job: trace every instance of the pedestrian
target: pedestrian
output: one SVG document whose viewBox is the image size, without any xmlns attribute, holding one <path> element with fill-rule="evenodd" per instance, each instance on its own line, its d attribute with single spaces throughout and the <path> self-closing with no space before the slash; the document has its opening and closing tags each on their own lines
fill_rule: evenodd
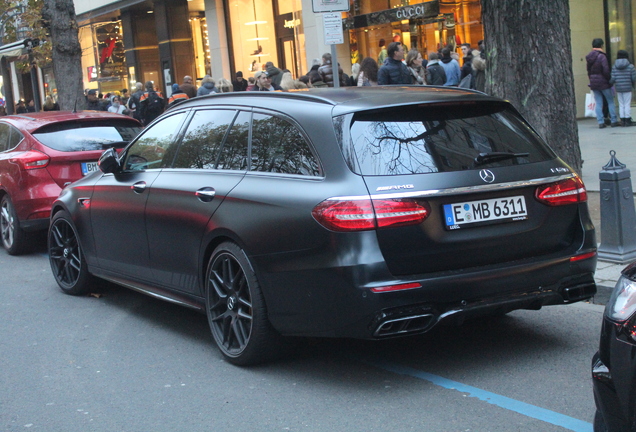
<svg viewBox="0 0 636 432">
<path fill-rule="evenodd" d="M 125 89 L 125 88 L 121 90 L 121 94 L 120 98 L 121 102 L 122 105 L 127 106 L 128 100 L 129 100 L 128 89 Z"/>
<path fill-rule="evenodd" d="M 280 84 L 281 89 L 285 91 L 292 89 L 295 89 L 296 87 L 294 80 L 291 74 L 291 72 L 285 72 L 282 74 L 282 78 Z"/>
<path fill-rule="evenodd" d="M 152 81 L 147 81 L 145 84 L 145 91 L 140 98 L 140 108 L 141 112 L 140 115 L 144 125 L 147 126 L 165 110 L 165 102 L 162 94 L 154 89 L 154 85 Z"/>
<path fill-rule="evenodd" d="M 24 100 L 20 99 L 16 105 L 16 109 L 15 110 L 16 114 L 24 114 L 28 112 L 25 104 Z"/>
<path fill-rule="evenodd" d="M 98 98 L 96 89 L 91 89 L 87 91 L 86 99 L 87 103 L 86 108 L 88 110 L 103 111 L 102 106 L 99 99 Z"/>
<path fill-rule="evenodd" d="M 129 99 L 127 106 L 133 117 L 134 118 L 142 122 L 140 106 L 139 105 L 140 99 L 143 94 L 143 87 L 142 83 L 138 82 L 135 85 L 135 91 Z"/>
<path fill-rule="evenodd" d="M 352 66 L 352 72 L 347 83 L 348 86 L 357 86 L 358 78 L 360 71 L 360 64 L 355 62 Z"/>
<path fill-rule="evenodd" d="M 451 57 L 451 50 L 449 46 L 442 48 L 442 56 L 440 65 L 444 68 L 446 75 L 447 80 L 446 81 L 445 86 L 458 86 L 460 82 L 461 73 L 460 69 L 459 64 L 456 60 Z"/>
<path fill-rule="evenodd" d="M 619 50 L 617 53 L 617 58 L 611 72 L 611 78 L 609 82 L 614 85 L 619 105 L 619 116 L 621 120 L 621 124 L 625 127 L 634 125 L 631 119 L 631 109 L 632 89 L 636 81 L 636 68 L 629 62 L 627 50 Z"/>
<path fill-rule="evenodd" d="M 267 72 L 270 79 L 271 79 L 272 85 L 276 86 L 280 86 L 283 75 L 283 71 L 282 71 L 278 68 L 274 66 L 273 62 L 269 61 L 265 63 L 265 69 Z"/>
<path fill-rule="evenodd" d="M 320 76 L 322 81 L 329 87 L 334 87 L 334 74 L 332 62 L 332 57 L 330 53 L 324 53 L 322 56 L 322 64 L 318 69 L 318 73 Z M 338 65 L 337 67 L 340 86 L 345 86 L 345 80 L 342 68 Z"/>
<path fill-rule="evenodd" d="M 408 68 L 412 78 L 412 84 L 421 85 L 427 84 L 425 79 L 426 71 L 425 66 L 423 66 L 423 58 L 420 52 L 416 49 L 410 49 L 406 56 L 406 64 Z"/>
<path fill-rule="evenodd" d="M 463 55 L 464 55 L 463 59 L 463 63 L 461 67 L 461 74 L 460 81 L 472 73 L 472 69 L 471 65 L 473 58 L 473 54 L 469 43 L 465 43 L 460 45 Z"/>
<path fill-rule="evenodd" d="M 178 84 L 174 83 L 172 86 L 172 93 L 168 101 L 167 108 L 171 108 L 180 103 L 185 101 L 189 99 L 188 95 L 184 92 Z"/>
<path fill-rule="evenodd" d="M 184 92 L 190 98 L 196 97 L 197 95 L 197 87 L 193 84 L 191 75 L 187 75 L 183 77 L 183 82 L 179 87 L 183 93 Z"/>
<path fill-rule="evenodd" d="M 360 68 L 360 72 L 358 76 L 357 86 L 378 86 L 378 70 L 379 70 L 377 62 L 371 57 L 367 57 L 362 60 Z"/>
<path fill-rule="evenodd" d="M 447 80 L 446 74 L 444 69 L 441 65 L 439 61 L 439 55 L 434 52 L 430 52 L 426 72 L 426 80 L 429 85 L 443 86 Z"/>
<path fill-rule="evenodd" d="M 377 65 L 379 69 L 384 63 L 388 55 L 387 50 L 385 45 L 386 45 L 385 39 L 380 39 L 379 42 L 379 52 L 377 60 Z"/>
<path fill-rule="evenodd" d="M 33 113 L 36 112 L 34 101 L 32 98 L 31 100 L 29 100 L 27 107 L 27 112 Z"/>
<path fill-rule="evenodd" d="M 248 86 L 248 81 L 243 78 L 243 74 L 242 71 L 238 71 L 235 76 L 235 80 L 232 81 L 233 88 L 233 92 L 246 91 Z"/>
<path fill-rule="evenodd" d="M 480 52 L 478 50 L 474 50 L 472 54 L 473 56 L 471 61 L 471 65 L 473 70 L 473 88 L 481 92 L 485 92 L 485 85 L 486 79 L 485 75 L 486 65 L 486 60 L 480 56 Z"/>
<path fill-rule="evenodd" d="M 58 103 L 54 101 L 53 97 L 51 95 L 47 95 L 49 96 L 46 96 L 45 102 L 43 106 L 43 111 L 59 111 L 60 109 Z"/>
<path fill-rule="evenodd" d="M 256 86 L 250 91 L 271 91 L 282 90 L 281 87 L 273 84 L 269 76 L 267 71 L 260 71 L 255 74 L 255 78 Z"/>
<path fill-rule="evenodd" d="M 120 96 L 115 95 L 112 99 L 111 106 L 108 108 L 108 112 L 120 114 L 127 114 L 128 112 L 126 106 L 121 103 L 121 99 Z"/>
<path fill-rule="evenodd" d="M 406 66 L 402 61 L 404 58 L 404 46 L 399 42 L 391 42 L 387 49 L 387 57 L 385 63 L 380 68 L 378 72 L 378 85 L 404 84 L 411 84 L 412 81 L 410 72 Z"/>
<path fill-rule="evenodd" d="M 601 129 L 606 127 L 603 114 L 603 100 L 606 100 L 608 107 L 611 127 L 622 126 L 617 120 L 615 104 L 610 82 L 611 76 L 611 71 L 607 56 L 603 49 L 604 41 L 600 38 L 595 38 L 592 42 L 593 49 L 586 57 L 587 71 L 590 82 L 589 86 L 594 95 L 596 106 L 596 115 L 598 124 Z"/>
<path fill-rule="evenodd" d="M 312 61 L 312 65 L 310 69 L 306 75 L 307 75 L 310 82 L 315 81 L 312 79 L 314 75 L 320 77 L 318 70 L 320 68 L 321 64 L 321 60 L 315 57 Z"/>
<path fill-rule="evenodd" d="M 217 88 L 217 93 L 222 93 L 233 92 L 233 86 L 231 82 L 227 79 L 223 78 L 220 78 L 217 83 L 216 90 Z"/>
<path fill-rule="evenodd" d="M 209 75 L 205 75 L 201 82 L 201 86 L 199 87 L 197 91 L 196 96 L 200 96 L 207 95 L 211 93 L 216 93 L 217 91 L 214 79 Z"/>
</svg>

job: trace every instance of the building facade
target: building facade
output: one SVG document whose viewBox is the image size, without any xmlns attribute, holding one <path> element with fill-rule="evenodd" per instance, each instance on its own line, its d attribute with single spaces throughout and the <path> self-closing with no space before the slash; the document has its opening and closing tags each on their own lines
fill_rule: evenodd
<svg viewBox="0 0 636 432">
<path fill-rule="evenodd" d="M 206 75 L 231 79 L 240 70 L 246 78 L 263 68 L 266 62 L 271 61 L 279 68 L 290 70 L 295 78 L 308 72 L 313 60 L 332 50 L 325 44 L 322 14 L 314 13 L 312 0 L 75 0 L 80 39 L 85 88 L 94 88 L 103 93 L 133 88 L 135 82 L 151 81 L 168 96 L 172 83 L 181 83 L 184 75 L 189 75 L 199 81 Z M 348 74 L 353 64 L 368 56 L 377 59 L 384 45 L 398 39 L 409 48 L 417 48 L 424 56 L 446 45 L 457 49 L 461 43 L 470 43 L 474 49 L 483 37 L 480 0 L 350 0 L 349 12 L 342 12 L 344 43 L 336 45 L 338 61 Z M 618 49 L 626 49 L 633 61 L 636 0 L 578 0 L 570 2 L 574 77 L 578 113 L 582 113 L 588 83 L 584 56 L 590 51 L 592 38 L 603 37 L 612 63 Z M 42 96 L 56 93 L 54 73 L 50 70 L 40 71 Z M 26 94 L 19 88 L 15 88 L 15 93 Z"/>
</svg>

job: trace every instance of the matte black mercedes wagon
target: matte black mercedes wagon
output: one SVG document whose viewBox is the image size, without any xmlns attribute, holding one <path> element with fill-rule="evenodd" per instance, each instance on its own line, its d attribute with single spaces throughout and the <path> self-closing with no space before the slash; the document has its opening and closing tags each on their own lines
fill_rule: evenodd
<svg viewBox="0 0 636 432">
<path fill-rule="evenodd" d="M 256 92 L 221 94 L 192 99 L 161 115 L 120 154 L 108 149 L 99 160 L 100 171 L 65 188 L 53 206 L 48 242 L 52 271 L 64 293 L 85 294 L 94 276 L 205 312 L 220 352 L 233 364 L 251 364 L 271 358 L 282 335 L 366 338 L 384 338 L 424 332 L 443 321 L 460 323 L 467 318 L 503 314 L 516 309 L 533 309 L 587 299 L 595 293 L 596 241 L 581 179 L 541 139 L 509 103 L 468 89 L 427 87 L 364 87 L 288 92 Z"/>
</svg>

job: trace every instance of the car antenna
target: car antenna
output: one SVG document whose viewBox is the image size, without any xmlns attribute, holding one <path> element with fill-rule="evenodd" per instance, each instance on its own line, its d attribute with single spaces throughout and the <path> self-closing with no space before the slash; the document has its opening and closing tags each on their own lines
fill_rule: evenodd
<svg viewBox="0 0 636 432">
<path fill-rule="evenodd" d="M 73 113 L 77 113 L 77 99 L 76 99 L 74 104 L 74 108 L 72 112 Z"/>
</svg>

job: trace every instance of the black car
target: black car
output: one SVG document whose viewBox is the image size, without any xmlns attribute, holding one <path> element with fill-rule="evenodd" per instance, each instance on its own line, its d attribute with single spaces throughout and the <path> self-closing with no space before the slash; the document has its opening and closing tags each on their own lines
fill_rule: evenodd
<svg viewBox="0 0 636 432">
<path fill-rule="evenodd" d="M 594 421 L 594 432 L 610 432 L 627 432 L 636 430 L 636 274 L 636 261 L 624 269 L 606 306 L 604 315 L 600 340 L 599 350 L 594 356 L 592 362 L 592 372 L 595 402 L 597 409 Z"/>
<path fill-rule="evenodd" d="M 99 161 L 101 172 L 67 186 L 53 206 L 49 238 L 50 263 L 59 286 L 70 295 L 87 292 L 93 275 L 148 294 L 206 312 L 215 341 L 226 358 L 237 365 L 263 361 L 275 353 L 280 335 L 365 338 L 384 338 L 426 332 L 440 322 L 460 323 L 467 318 L 503 314 L 516 309 L 533 309 L 587 299 L 595 293 L 596 242 L 582 181 L 537 135 L 508 102 L 470 90 L 409 86 L 321 89 L 299 92 L 256 92 L 221 94 L 189 100 L 158 118 L 120 154 L 107 150 Z"/>
</svg>

